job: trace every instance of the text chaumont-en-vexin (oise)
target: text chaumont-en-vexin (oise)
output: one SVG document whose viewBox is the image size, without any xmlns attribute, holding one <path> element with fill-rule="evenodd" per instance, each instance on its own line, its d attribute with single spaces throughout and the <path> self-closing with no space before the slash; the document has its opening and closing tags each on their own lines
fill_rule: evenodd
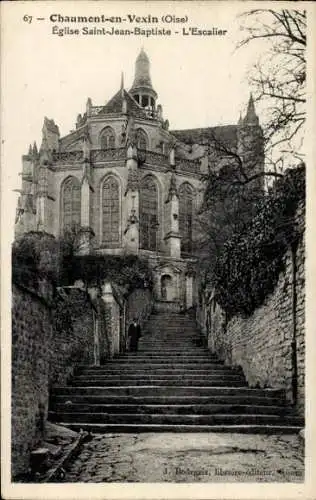
<svg viewBox="0 0 316 500">
<path fill-rule="evenodd" d="M 227 30 L 216 28 L 218 27 L 207 28 L 191 27 L 183 28 L 179 31 L 163 28 L 141 28 L 136 26 L 132 29 L 120 29 L 112 27 L 111 28 L 97 27 L 91 27 L 85 26 L 79 29 L 66 26 L 62 28 L 56 25 L 52 27 L 52 34 L 60 36 L 96 35 L 123 36 L 144 36 L 148 37 L 153 36 L 170 36 L 174 34 L 176 35 L 189 36 L 223 36 L 227 34 Z"/>
<path fill-rule="evenodd" d="M 132 14 L 127 14 L 124 16 L 107 16 L 103 14 L 99 16 L 66 16 L 59 13 L 52 13 L 49 18 L 52 23 L 81 23 L 86 24 L 90 23 L 97 24 L 105 24 L 110 23 L 119 24 L 127 23 L 134 24 L 153 24 L 164 23 L 169 24 L 188 23 L 188 15 L 178 16 L 168 13 L 158 17 L 150 14 L 139 16 Z"/>
</svg>

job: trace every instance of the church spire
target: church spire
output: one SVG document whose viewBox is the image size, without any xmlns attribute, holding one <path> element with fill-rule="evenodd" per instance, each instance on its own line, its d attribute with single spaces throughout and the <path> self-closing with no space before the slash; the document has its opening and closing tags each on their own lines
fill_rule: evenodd
<svg viewBox="0 0 316 500">
<path fill-rule="evenodd" d="M 250 96 L 247 109 L 246 115 L 243 121 L 243 124 L 246 125 L 259 125 L 259 120 L 257 115 L 256 112 L 253 97 L 251 92 Z"/>
<path fill-rule="evenodd" d="M 131 94 L 141 107 L 146 108 L 155 109 L 157 94 L 153 88 L 151 80 L 150 71 L 150 62 L 148 57 L 143 48 L 142 48 L 136 60 L 135 67 L 135 74 L 134 81 L 132 87 L 129 92 Z"/>
<path fill-rule="evenodd" d="M 134 82 L 132 88 L 145 87 L 152 89 L 152 84 L 150 74 L 150 62 L 148 57 L 143 48 L 142 48 L 136 60 L 135 67 L 135 73 Z"/>
</svg>

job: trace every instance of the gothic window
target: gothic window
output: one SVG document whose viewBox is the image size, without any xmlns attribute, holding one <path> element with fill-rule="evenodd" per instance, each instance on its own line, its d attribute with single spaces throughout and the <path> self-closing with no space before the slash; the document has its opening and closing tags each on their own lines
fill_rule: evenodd
<svg viewBox="0 0 316 500">
<path fill-rule="evenodd" d="M 158 213 L 158 192 L 156 182 L 152 176 L 148 176 L 143 179 L 140 188 L 140 244 L 141 248 L 154 251 L 157 250 Z"/>
<path fill-rule="evenodd" d="M 108 248 L 116 248 L 120 246 L 120 202 L 119 198 L 120 194 L 119 182 L 115 177 L 111 176 L 104 181 L 102 188 L 102 244 Z"/>
<path fill-rule="evenodd" d="M 141 129 L 139 129 L 138 128 L 136 138 L 137 136 L 137 148 L 139 149 L 146 150 L 148 146 L 148 141 L 147 134 Z"/>
<path fill-rule="evenodd" d="M 181 251 L 185 253 L 192 253 L 192 226 L 193 204 L 193 190 L 189 183 L 183 183 L 179 190 L 179 229 L 181 237 Z"/>
<path fill-rule="evenodd" d="M 116 147 L 115 146 L 115 134 L 112 128 L 111 127 L 107 127 L 101 132 L 100 137 L 100 144 L 102 149 L 107 149 Z"/>
<path fill-rule="evenodd" d="M 75 225 L 80 225 L 81 213 L 81 187 L 80 183 L 78 179 L 74 177 L 70 177 L 63 182 L 62 191 L 62 225 L 63 229 L 69 228 Z"/>
</svg>

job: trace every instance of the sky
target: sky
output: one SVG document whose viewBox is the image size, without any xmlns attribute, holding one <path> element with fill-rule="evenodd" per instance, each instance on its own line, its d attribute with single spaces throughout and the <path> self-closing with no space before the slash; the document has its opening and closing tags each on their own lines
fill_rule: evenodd
<svg viewBox="0 0 316 500">
<path fill-rule="evenodd" d="M 21 155 L 26 154 L 29 144 L 36 140 L 39 146 L 44 116 L 55 120 L 63 136 L 74 128 L 77 115 L 84 112 L 86 100 L 90 97 L 94 105 L 103 105 L 119 90 L 122 70 L 124 74 L 125 87 L 129 89 L 133 81 L 135 60 L 142 46 L 150 58 L 152 83 L 158 94 L 158 101 L 163 107 L 164 118 L 169 120 L 171 129 L 202 127 L 237 123 L 240 112 L 244 112 L 250 92 L 247 80 L 247 72 L 258 56 L 258 46 L 250 47 L 236 51 L 236 42 L 240 36 L 238 15 L 246 9 L 244 2 L 158 2 L 82 2 L 36 2 L 3 2 L 2 7 L 3 26 L 2 31 L 2 184 L 5 188 L 6 220 L 9 238 L 12 238 L 17 194 L 12 191 L 20 187 Z M 157 16 L 160 23 L 118 23 L 105 25 L 108 29 L 115 28 L 123 29 L 138 26 L 144 29 L 163 28 L 172 30 L 172 36 L 107 36 L 99 35 L 59 36 L 51 32 L 54 26 L 80 29 L 88 24 L 51 22 L 49 18 L 53 13 L 65 16 L 113 16 L 125 18 L 129 15 L 145 16 Z M 214 36 L 183 35 L 183 28 L 188 32 L 194 27 L 210 30 L 214 27 L 228 32 L 223 36 Z M 179 23 L 162 23 L 162 16 L 175 16 L 186 20 Z M 105 26 L 104 24 L 88 23 L 89 28 Z"/>
</svg>

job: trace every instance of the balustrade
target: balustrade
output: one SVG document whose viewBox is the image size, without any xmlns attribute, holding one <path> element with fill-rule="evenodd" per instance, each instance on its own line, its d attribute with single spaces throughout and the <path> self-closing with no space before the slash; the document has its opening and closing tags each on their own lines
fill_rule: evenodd
<svg viewBox="0 0 316 500">
<path fill-rule="evenodd" d="M 92 108 L 91 106 L 90 112 L 90 116 L 95 116 L 99 114 L 100 112 L 104 107 L 105 106 L 93 106 Z"/>
<path fill-rule="evenodd" d="M 123 148 L 112 148 L 104 149 L 92 150 L 91 153 L 91 161 L 94 162 L 99 162 L 115 160 L 121 160 L 126 158 L 126 151 L 125 147 L 121 147 Z"/>
<path fill-rule="evenodd" d="M 126 158 L 126 147 L 121 147 L 119 148 L 97 149 L 91 150 L 90 157 L 92 162 L 102 162 L 122 160 Z M 143 149 L 139 149 L 139 157 L 143 159 L 143 163 L 149 164 L 155 166 L 160 166 L 169 167 L 169 156 L 158 152 Z M 53 158 L 53 163 L 57 163 L 60 165 L 70 164 L 82 162 L 83 158 L 83 151 L 78 151 L 54 152 L 52 156 Z M 183 158 L 176 158 L 176 169 L 179 171 L 184 171 L 197 174 L 200 173 L 200 160 L 196 159 L 192 160 Z"/>
<path fill-rule="evenodd" d="M 52 156 L 54 164 L 55 163 L 62 164 L 70 164 L 79 162 L 83 160 L 83 151 L 69 151 L 65 152 L 54 152 Z"/>
<path fill-rule="evenodd" d="M 176 159 L 176 169 L 180 171 L 184 171 L 192 173 L 199 174 L 200 172 L 200 160 L 198 159 L 194 159 L 194 160 L 182 158 L 181 159 L 177 158 Z"/>
<path fill-rule="evenodd" d="M 169 157 L 161 153 L 160 153 L 153 151 L 146 150 L 140 149 L 139 152 L 142 157 L 144 157 L 144 163 L 160 166 L 169 166 Z"/>
</svg>

